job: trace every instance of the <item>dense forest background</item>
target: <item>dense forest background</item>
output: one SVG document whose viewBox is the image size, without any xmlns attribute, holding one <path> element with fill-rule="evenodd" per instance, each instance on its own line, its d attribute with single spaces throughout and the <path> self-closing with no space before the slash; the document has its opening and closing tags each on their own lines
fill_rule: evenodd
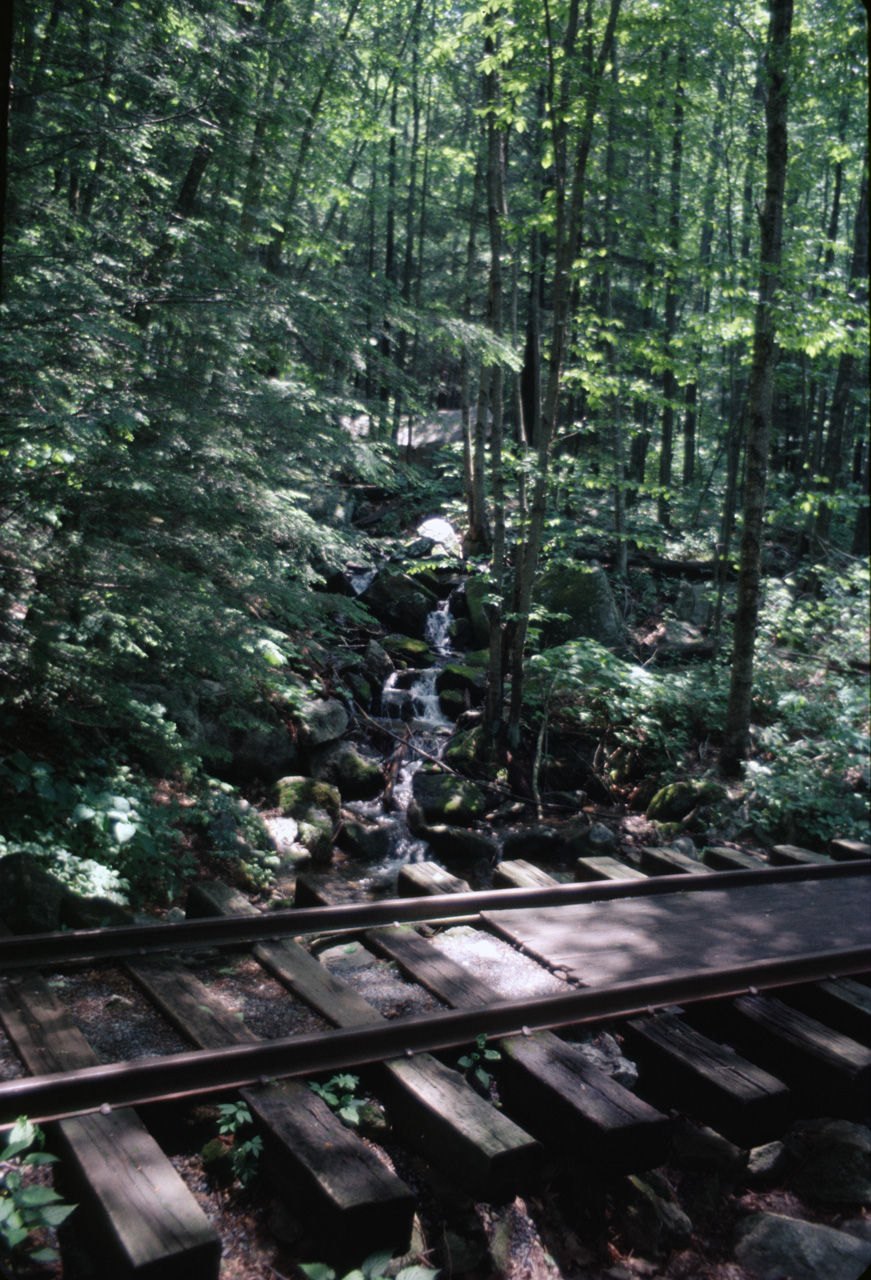
<svg viewBox="0 0 871 1280">
<path fill-rule="evenodd" d="M 736 630 L 755 641 L 751 734 L 738 735 L 738 776 L 756 832 L 814 840 L 867 831 L 868 400 L 867 23 L 856 0 L 798 0 L 784 34 L 755 0 L 596 0 L 251 0 L 36 0 L 14 8 L 2 236 L 0 460 L 0 680 L 5 849 L 30 849 L 70 877 L 138 875 L 142 892 L 172 892 L 183 876 L 175 807 L 213 819 L 221 754 L 187 731 L 191 705 L 218 689 L 225 721 L 288 717 L 304 697 L 336 680 L 330 655 L 374 631 L 362 604 L 328 589 L 346 564 L 370 565 L 426 515 L 447 515 L 464 536 L 465 569 L 488 575 L 491 642 L 488 751 L 531 751 L 546 717 L 573 721 L 591 735 L 591 766 L 616 780 L 632 753 L 662 782 L 698 761 L 712 768 L 725 719 Z M 645 664 L 577 643 L 549 647 L 535 588 L 546 566 L 604 560 L 625 622 L 636 639 L 665 624 L 682 565 L 706 593 L 705 646 L 690 662 Z M 734 580 L 755 472 L 746 462 L 760 393 L 752 385 L 762 299 L 772 334 L 764 447 L 768 486 L 756 558 L 764 585 L 755 615 L 735 621 Z M 787 141 L 777 264 L 761 260 L 772 174 L 772 117 L 782 101 Z M 457 420 L 465 438 L 444 444 L 443 424 Z"/>
</svg>

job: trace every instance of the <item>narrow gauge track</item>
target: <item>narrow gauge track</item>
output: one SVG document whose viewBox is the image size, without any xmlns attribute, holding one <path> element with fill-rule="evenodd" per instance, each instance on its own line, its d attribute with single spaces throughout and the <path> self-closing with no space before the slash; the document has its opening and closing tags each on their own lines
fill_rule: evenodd
<svg viewBox="0 0 871 1280">
<path fill-rule="evenodd" d="M 31 970 L 97 956 L 126 958 L 127 967 L 159 1009 L 199 1048 L 163 1058 L 46 1072 L 0 1084 L 0 1124 L 22 1113 L 70 1126 L 86 1111 L 111 1124 L 131 1105 L 240 1087 L 268 1141 L 273 1166 L 306 1190 L 314 1210 L 336 1225 L 354 1222 L 354 1240 L 402 1245 L 410 1229 L 413 1199 L 407 1187 L 362 1156 L 359 1143 L 303 1085 L 276 1080 L 346 1067 L 381 1064 L 374 1080 L 404 1136 L 465 1180 L 479 1194 L 511 1194 L 535 1183 L 542 1168 L 542 1142 L 583 1139 L 587 1153 L 617 1168 L 647 1168 L 666 1158 L 670 1109 L 684 1110 L 747 1143 L 767 1139 L 795 1106 L 814 1107 L 821 1089 L 836 1091 L 836 1104 L 852 1116 L 866 1108 L 870 1063 L 867 988 L 857 985 L 838 1006 L 839 979 L 871 973 L 870 940 L 756 959 L 726 968 L 691 968 L 596 988 L 567 987 L 565 994 L 509 1002 L 439 954 L 438 947 L 400 924 L 469 921 L 486 928 L 509 908 L 573 907 L 759 886 L 847 881 L 860 895 L 868 892 L 868 862 L 666 876 L 640 880 L 442 895 L 361 906 L 318 907 L 266 914 L 201 887 L 194 910 L 219 916 L 182 923 L 0 939 L 0 1018 L 31 1070 L 40 1059 L 31 1042 L 51 1035 L 27 1022 L 40 1013 Z M 182 964 L 154 956 L 249 944 L 264 967 L 336 1025 L 333 1031 L 262 1042 L 240 1025 L 228 1027 Z M 368 945 L 398 960 L 405 973 L 452 1007 L 447 1011 L 389 1022 L 328 972 L 294 938 L 325 933 L 362 935 Z M 617 1020 L 638 1056 L 654 1064 L 636 1097 L 584 1062 L 574 1046 L 548 1029 Z M 482 1033 L 499 1039 L 505 1062 L 505 1112 L 497 1112 L 430 1053 L 468 1045 Z M 204 1243 L 203 1224 L 195 1220 L 154 1260 L 126 1260 L 119 1273 L 166 1277 L 185 1274 L 195 1254 L 203 1276 L 214 1274 L 214 1241 Z M 803 995 L 836 991 L 828 1006 L 846 1008 L 848 1037 L 839 1029 L 758 992 L 793 986 Z M 704 1035 L 705 1010 L 738 1034 L 743 1057 Z M 96 1173 L 96 1196 L 106 1195 L 106 1175 Z M 91 1156 L 80 1169 L 85 1180 L 95 1173 Z M 787 1065 L 788 1084 L 768 1068 Z"/>
</svg>

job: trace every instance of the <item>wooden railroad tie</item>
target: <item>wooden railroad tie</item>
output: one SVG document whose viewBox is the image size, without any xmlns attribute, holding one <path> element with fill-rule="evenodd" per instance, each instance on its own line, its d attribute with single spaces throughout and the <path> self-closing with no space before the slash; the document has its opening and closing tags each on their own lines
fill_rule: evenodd
<svg viewBox="0 0 871 1280">
<path fill-rule="evenodd" d="M 212 1280 L 219 1275 L 221 1240 L 188 1188 L 133 1109 L 119 1108 L 106 1115 L 93 1113 L 48 1125 L 49 1142 L 57 1146 L 88 1234 L 98 1248 L 108 1275 L 124 1280 Z M 27 1068 L 35 1075 L 99 1065 L 100 1061 L 60 1001 L 40 976 L 30 973 L 21 980 L 5 983 L 0 994 L 0 1019 Z"/>
<path fill-rule="evenodd" d="M 410 1057 L 382 1063 L 377 1073 L 378 1086 L 408 1141 L 420 1148 L 431 1162 L 442 1166 L 475 1194 L 497 1198 L 536 1186 L 543 1169 L 543 1149 L 531 1135 L 478 1095 L 461 1074 L 446 1067 L 427 1052 Z M 271 974 L 333 1024 L 342 1027 L 370 1026 L 383 1021 L 382 1015 L 347 984 L 329 972 L 309 952 L 292 940 L 253 946 L 252 954 Z M 192 915 L 225 914 L 256 910 L 240 895 L 219 884 L 196 884 L 189 893 L 188 910 Z"/>
</svg>

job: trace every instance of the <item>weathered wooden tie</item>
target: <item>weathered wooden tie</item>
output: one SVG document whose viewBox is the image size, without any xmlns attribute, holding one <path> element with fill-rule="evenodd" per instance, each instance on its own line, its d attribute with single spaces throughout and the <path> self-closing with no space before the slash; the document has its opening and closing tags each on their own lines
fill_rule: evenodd
<svg viewBox="0 0 871 1280">
<path fill-rule="evenodd" d="M 753 1055 L 789 1083 L 793 1089 L 819 1104 L 822 1097 L 826 1114 L 853 1116 L 867 1112 L 871 1077 L 871 1049 L 794 1009 L 775 997 L 749 995 L 736 998 L 731 1007 L 736 1017 L 735 1028 L 753 1047 Z"/>
<path fill-rule="evenodd" d="M 407 863 L 400 869 L 397 882 L 397 892 L 400 897 L 432 896 L 442 894 L 470 892 L 470 886 L 468 882 L 452 875 L 434 862 Z"/>
<path fill-rule="evenodd" d="M 293 1205 L 319 1217 L 323 1229 L 354 1241 L 354 1248 L 364 1252 L 389 1245 L 399 1250 L 408 1248 L 415 1208 L 415 1194 L 302 1082 L 285 1081 L 239 1090 L 263 1139 L 267 1164 L 277 1188 Z M 198 1048 L 219 1048 L 225 1045 L 255 1043 L 259 1039 L 245 1024 L 227 1013 L 203 984 L 177 961 L 162 959 L 138 959 L 127 962 L 128 971 L 176 1028 Z"/>
<path fill-rule="evenodd" d="M 496 866 L 493 873 L 493 888 L 536 888 L 555 884 L 554 878 L 534 865 L 523 859 L 504 861 Z M 426 866 L 430 864 L 417 864 Z"/>
<path fill-rule="evenodd" d="M 576 1149 L 585 1162 L 594 1161 L 625 1170 L 653 1167 L 665 1158 L 671 1128 L 666 1117 L 586 1061 L 578 1049 L 552 1033 L 547 1031 L 498 1039 L 496 1043 L 504 1061 L 499 1071 L 500 1093 L 509 1110 L 536 1135 L 551 1144 Z M 469 1008 L 493 1004 L 501 999 L 495 990 L 408 927 L 375 929 L 366 935 L 374 947 L 396 960 L 411 977 L 454 1008 Z"/>
<path fill-rule="evenodd" d="M 829 849 L 832 858 L 839 861 L 847 860 L 871 859 L 871 847 L 868 843 L 846 838 L 835 838 L 830 841 Z"/>
<path fill-rule="evenodd" d="M 641 1065 L 643 1088 L 665 1106 L 679 1099 L 681 1108 L 694 1111 L 737 1143 L 755 1144 L 777 1133 L 787 1119 L 790 1095 L 788 1087 L 779 1079 L 686 1024 L 682 1018 L 668 1012 L 630 1020 L 625 1027 L 627 1052 Z"/>
<path fill-rule="evenodd" d="M 383 1063 L 378 1073 L 378 1085 L 407 1138 L 423 1150 L 433 1163 L 447 1167 L 470 1191 L 495 1197 L 533 1186 L 542 1175 L 543 1149 L 535 1139 L 478 1095 L 459 1073 L 451 1070 L 427 1053 Z M 329 973 L 309 952 L 291 940 L 253 946 L 252 953 L 271 974 L 335 1025 L 344 1027 L 365 1026 L 383 1021 L 382 1015 L 345 983 Z M 220 885 L 197 885 L 189 893 L 188 908 L 192 915 L 225 914 L 255 910 L 245 899 Z"/>
<path fill-rule="evenodd" d="M 655 875 L 684 874 L 704 875 L 710 873 L 710 868 L 704 865 L 697 860 L 670 847 L 650 847 L 641 850 L 641 862 L 644 869 Z"/>
<path fill-rule="evenodd" d="M 775 865 L 825 864 L 831 861 L 826 855 L 810 851 L 794 845 L 785 844 L 773 846 L 769 854 L 770 862 Z"/>
<path fill-rule="evenodd" d="M 766 865 L 758 857 L 728 848 L 714 846 L 705 848 L 701 856 L 705 865 L 716 871 L 745 869 L 754 870 Z"/>
<path fill-rule="evenodd" d="M 581 857 L 577 859 L 574 876 L 575 882 L 587 882 L 603 880 L 615 880 L 642 879 L 646 878 L 646 873 L 615 858 L 607 855 L 593 855 L 586 857 Z"/>
<path fill-rule="evenodd" d="M 59 1149 L 72 1197 L 79 1200 L 83 1223 L 101 1258 L 105 1274 L 131 1280 L 189 1280 L 193 1276 L 207 1280 L 219 1276 L 221 1240 L 190 1191 L 132 1108 L 121 1108 L 106 1114 L 92 1114 L 61 1121 L 48 1127 L 51 1139 Z M 29 975 L 18 981 L 6 983 L 0 996 L 0 1019 L 27 1068 L 36 1075 L 99 1065 L 100 1061 L 53 992 L 39 976 Z"/>
<path fill-rule="evenodd" d="M 826 980 L 789 989 L 785 992 L 786 1002 L 865 1045 L 871 1045 L 871 988 L 853 979 L 845 978 Z"/>
</svg>

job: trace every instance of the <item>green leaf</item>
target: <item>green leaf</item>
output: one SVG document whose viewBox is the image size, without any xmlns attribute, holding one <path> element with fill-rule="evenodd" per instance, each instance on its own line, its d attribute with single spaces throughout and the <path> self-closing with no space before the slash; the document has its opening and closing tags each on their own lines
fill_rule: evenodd
<svg viewBox="0 0 871 1280">
<path fill-rule="evenodd" d="M 59 1194 L 51 1188 L 40 1186 L 31 1186 L 23 1189 L 18 1197 L 18 1201 L 21 1206 L 28 1208 L 58 1203 L 61 1199 Z"/>
<path fill-rule="evenodd" d="M 330 1267 L 324 1263 L 317 1262 L 306 1264 L 298 1264 L 301 1271 L 311 1280 L 336 1280 L 336 1272 Z"/>
<path fill-rule="evenodd" d="M 44 1207 L 40 1213 L 40 1218 L 43 1224 L 50 1227 L 57 1227 L 67 1219 L 74 1211 L 77 1207 L 76 1205 L 60 1204 L 52 1204 Z"/>
<path fill-rule="evenodd" d="M 361 1269 L 365 1276 L 371 1280 L 375 1277 L 382 1275 L 392 1260 L 393 1254 L 393 1249 L 376 1252 L 367 1257 L 361 1265 Z"/>
</svg>

